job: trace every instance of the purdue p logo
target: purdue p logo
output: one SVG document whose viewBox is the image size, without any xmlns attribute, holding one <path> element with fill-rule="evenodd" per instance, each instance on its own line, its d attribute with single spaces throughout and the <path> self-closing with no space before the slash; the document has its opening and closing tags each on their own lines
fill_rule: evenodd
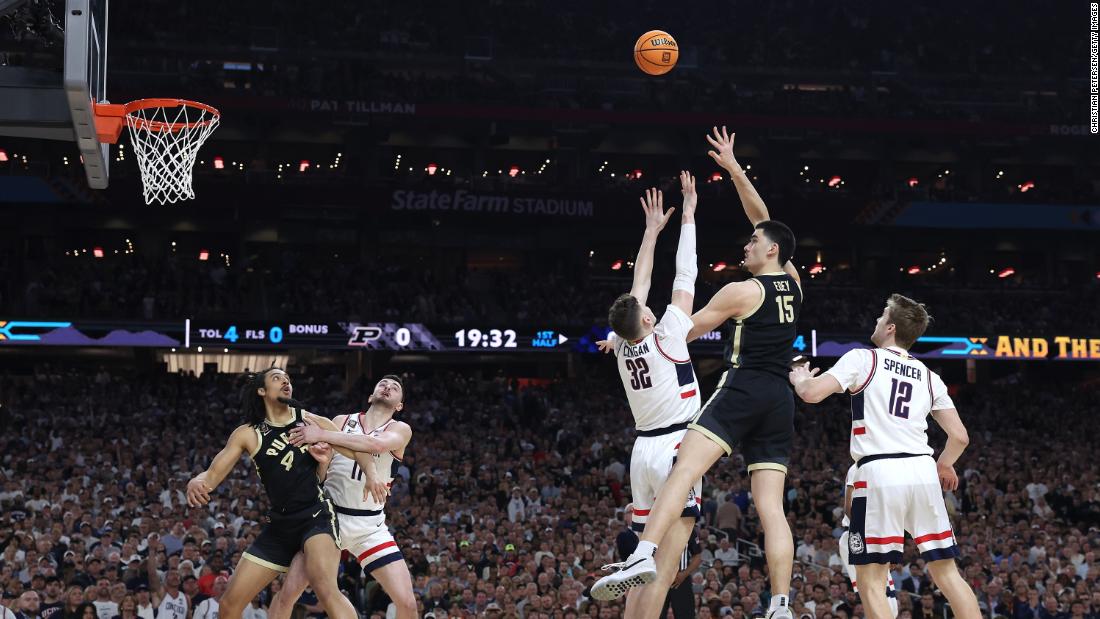
<svg viewBox="0 0 1100 619">
<path fill-rule="evenodd" d="M 370 343 L 380 338 L 382 331 L 379 327 L 369 326 L 354 326 L 352 334 L 348 342 L 348 346 L 366 346 Z"/>
</svg>

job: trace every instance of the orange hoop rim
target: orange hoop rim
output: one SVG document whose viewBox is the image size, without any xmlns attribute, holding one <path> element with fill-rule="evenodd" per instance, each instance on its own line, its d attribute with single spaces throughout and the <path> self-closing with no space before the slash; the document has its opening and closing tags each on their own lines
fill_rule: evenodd
<svg viewBox="0 0 1100 619">
<path fill-rule="evenodd" d="M 220 120 L 220 111 L 207 104 L 191 100 L 172 98 L 147 98 L 132 101 L 125 104 L 93 103 L 98 134 L 101 141 L 115 143 L 120 135 L 124 117 L 133 123 L 134 128 L 155 132 L 168 132 L 172 133 L 204 127 Z M 155 108 L 169 108 L 182 106 L 195 108 L 212 115 L 212 117 L 193 122 L 174 122 L 152 121 L 133 114 L 139 110 Z"/>
</svg>

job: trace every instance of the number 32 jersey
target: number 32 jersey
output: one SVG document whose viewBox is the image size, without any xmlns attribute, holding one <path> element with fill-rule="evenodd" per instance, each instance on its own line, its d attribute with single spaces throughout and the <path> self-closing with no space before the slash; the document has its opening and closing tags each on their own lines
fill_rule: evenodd
<svg viewBox="0 0 1100 619">
<path fill-rule="evenodd" d="M 857 461 L 866 456 L 897 453 L 932 455 L 933 451 L 927 440 L 928 415 L 934 410 L 952 409 L 954 405 L 941 378 L 900 347 L 852 350 L 846 353 L 825 373 L 835 377 L 842 387 L 851 393 L 852 430 L 850 448 L 852 458 Z"/>
<path fill-rule="evenodd" d="M 686 338 L 693 325 L 690 317 L 675 305 L 669 305 L 652 333 L 639 341 L 631 342 L 616 338 L 615 349 L 617 364 L 637 430 L 646 431 L 691 421 L 700 410 L 700 398 L 698 386 L 687 348 Z"/>
</svg>

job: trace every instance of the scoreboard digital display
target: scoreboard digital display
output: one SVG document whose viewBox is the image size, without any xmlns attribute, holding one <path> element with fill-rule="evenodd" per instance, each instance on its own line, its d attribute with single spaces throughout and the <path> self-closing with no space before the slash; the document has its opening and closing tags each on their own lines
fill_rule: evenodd
<svg viewBox="0 0 1100 619">
<path fill-rule="evenodd" d="M 192 322 L 190 332 L 190 344 L 243 348 L 358 348 L 380 350 L 445 351 L 444 345 L 424 325 L 417 323 L 366 323 L 346 322 L 324 323 L 313 322 L 225 323 L 200 322 Z"/>
<path fill-rule="evenodd" d="M 607 338 L 607 326 L 575 327 L 544 326 L 528 327 L 482 324 L 456 328 L 452 326 L 432 327 L 419 323 L 381 322 L 326 322 L 276 321 L 223 322 L 188 319 L 173 321 L 43 320 L 0 318 L 0 348 L 38 346 L 171 348 L 198 351 L 202 346 L 233 350 L 309 349 L 362 350 L 457 353 L 557 352 L 562 353 L 598 353 L 596 342 Z M 932 359 L 1100 361 L 1100 337 L 991 335 L 987 336 L 936 336 L 921 337 L 911 351 L 917 358 Z M 836 358 L 851 350 L 870 347 L 866 335 L 824 334 L 809 328 L 797 336 L 792 347 L 792 359 L 797 356 Z M 728 336 L 718 330 L 705 334 L 688 346 L 692 355 L 711 356 L 723 354 Z"/>
</svg>

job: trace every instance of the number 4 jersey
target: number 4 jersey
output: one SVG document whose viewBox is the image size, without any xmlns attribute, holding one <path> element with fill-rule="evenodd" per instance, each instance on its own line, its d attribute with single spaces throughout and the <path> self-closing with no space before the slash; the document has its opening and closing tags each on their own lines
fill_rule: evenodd
<svg viewBox="0 0 1100 619">
<path fill-rule="evenodd" d="M 691 421 L 700 409 L 700 398 L 698 386 L 688 352 L 686 338 L 693 325 L 690 317 L 675 305 L 669 305 L 651 334 L 635 342 L 616 339 L 615 352 L 619 371 L 638 430 L 645 431 Z"/>
<path fill-rule="evenodd" d="M 885 454 L 903 454 L 930 455 L 934 452 L 927 439 L 927 417 L 932 411 L 954 408 L 953 403 L 941 378 L 900 347 L 852 350 L 846 353 L 825 373 L 835 377 L 842 387 L 851 393 L 852 431 L 850 447 L 852 458 L 857 461 L 866 456 Z"/>
</svg>

